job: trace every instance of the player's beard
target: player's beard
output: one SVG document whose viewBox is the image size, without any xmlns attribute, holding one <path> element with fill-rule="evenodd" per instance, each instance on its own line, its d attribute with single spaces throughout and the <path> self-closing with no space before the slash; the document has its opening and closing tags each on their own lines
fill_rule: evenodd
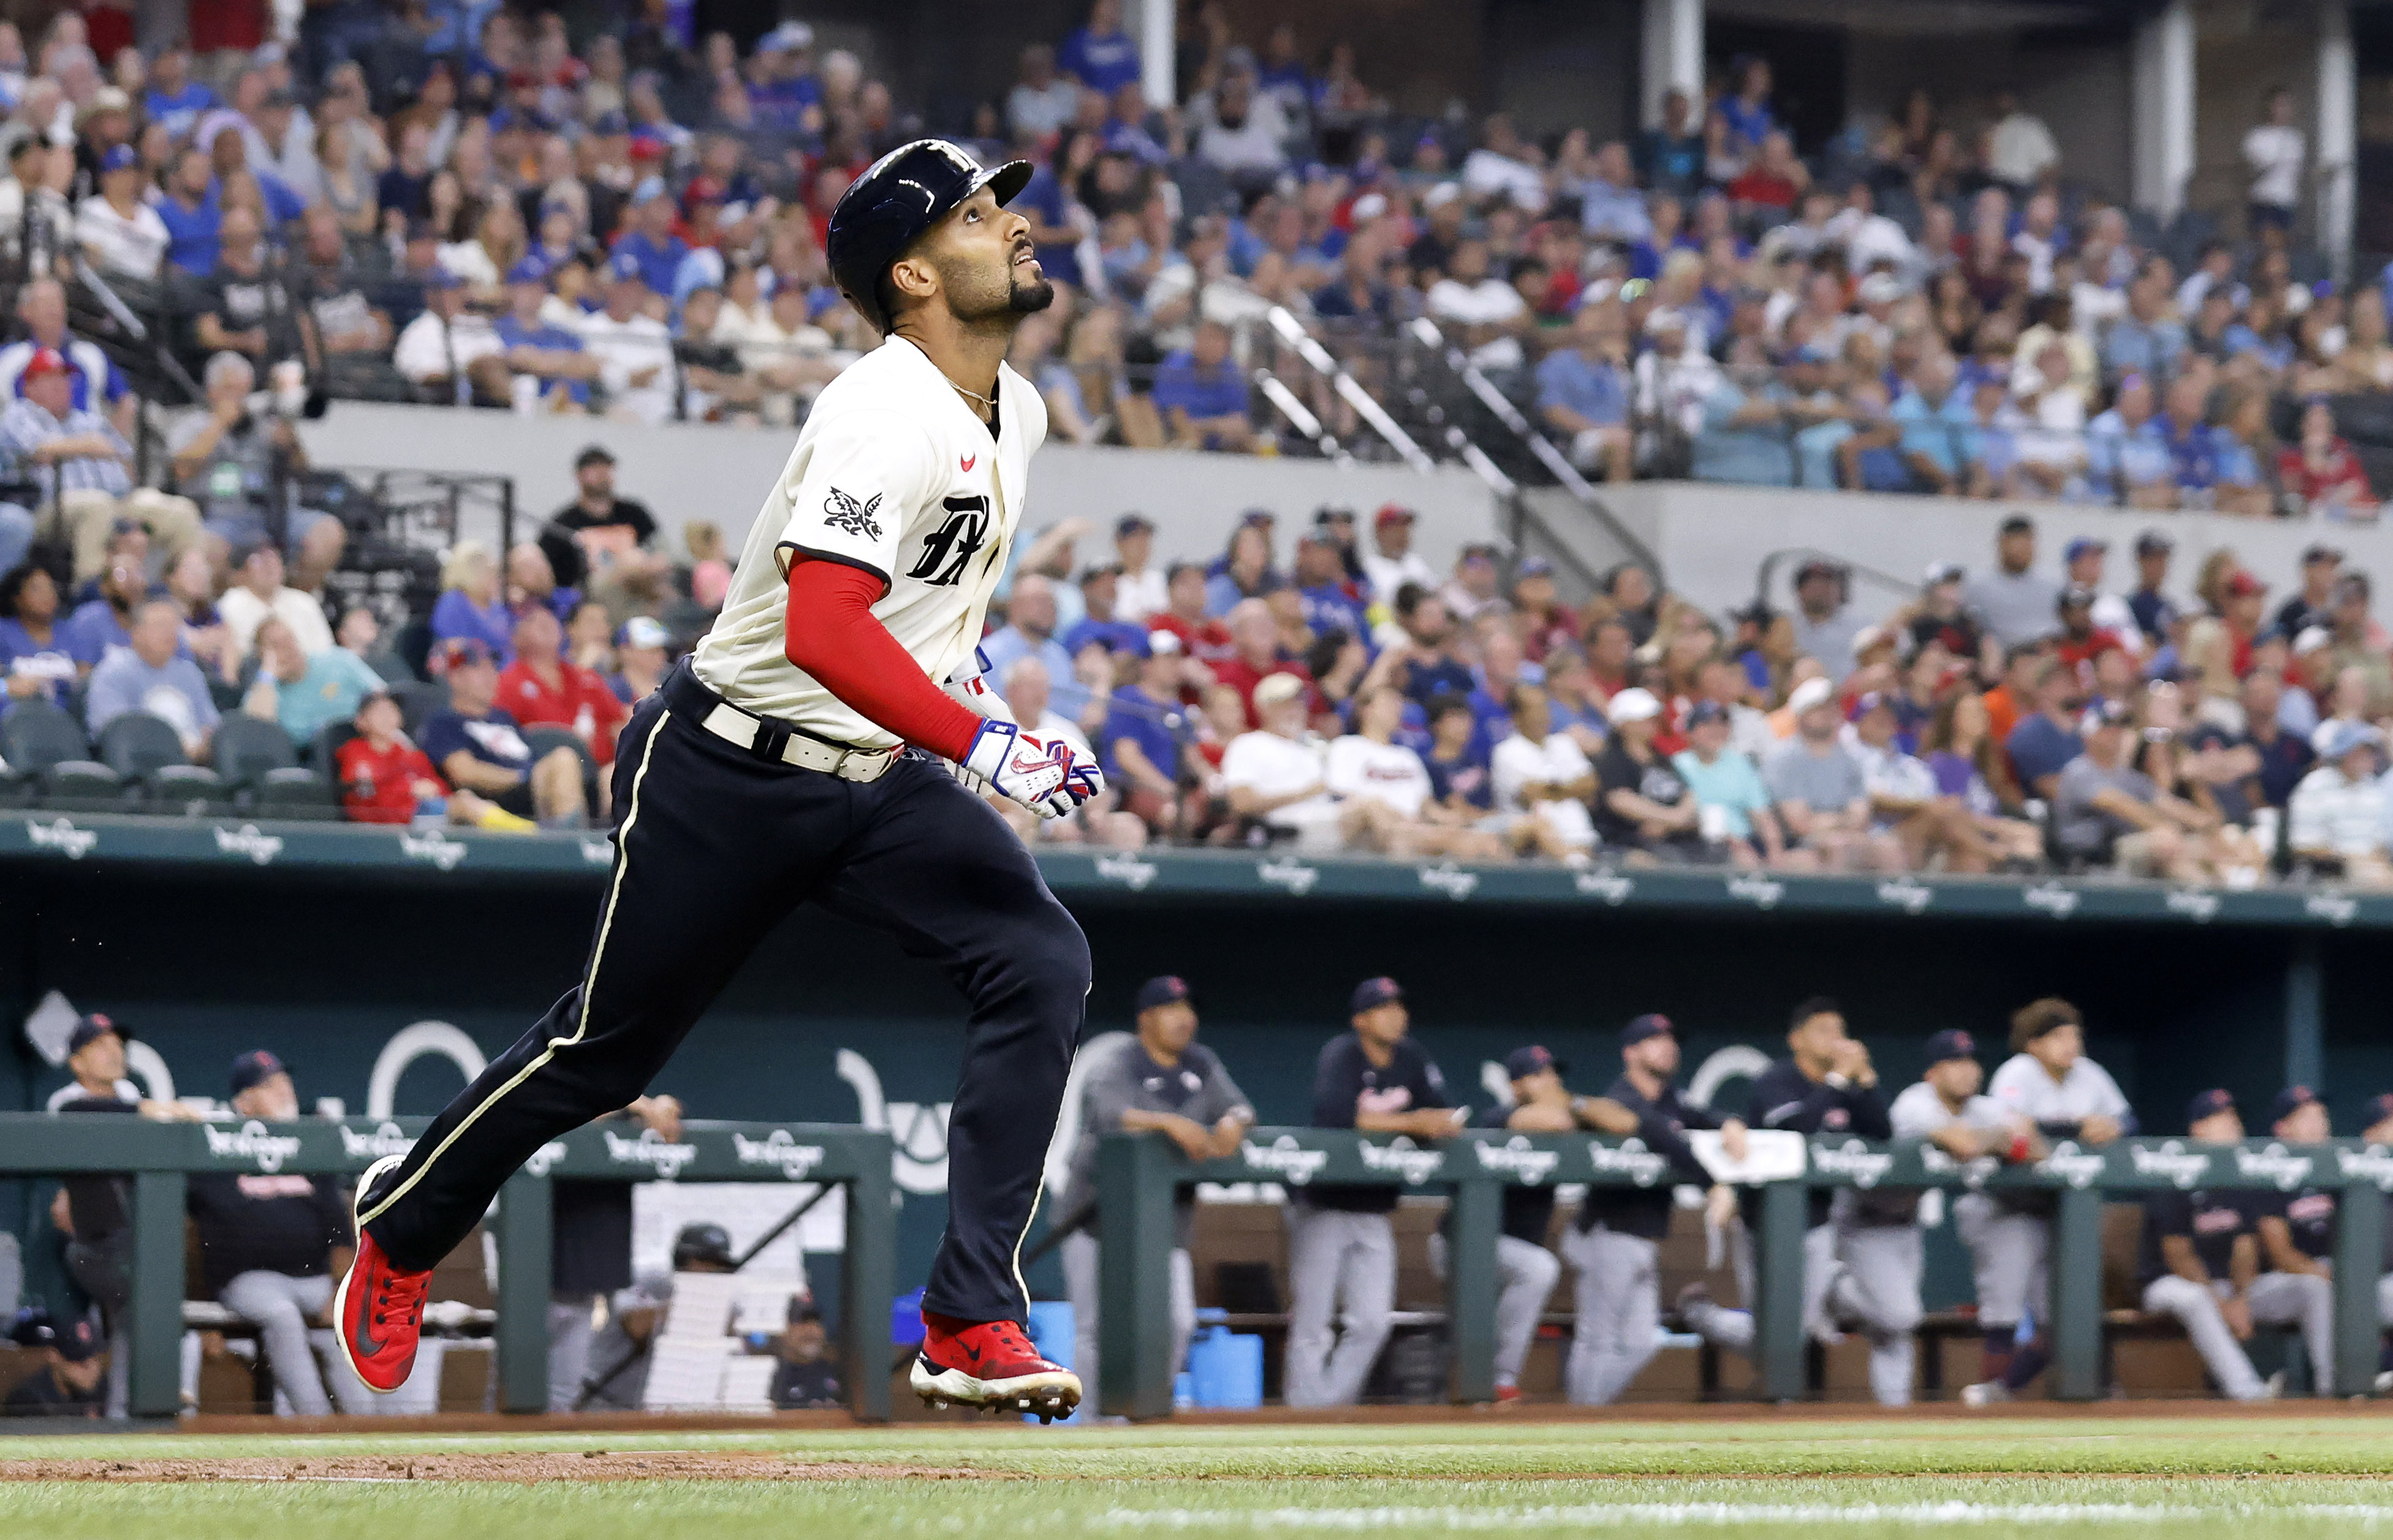
<svg viewBox="0 0 2393 1540">
<path fill-rule="evenodd" d="M 1052 305 L 1056 294 L 1053 281 L 1041 276 L 1027 281 L 1010 276 L 1008 310 L 1016 315 L 1027 315 L 1042 311 Z"/>
</svg>

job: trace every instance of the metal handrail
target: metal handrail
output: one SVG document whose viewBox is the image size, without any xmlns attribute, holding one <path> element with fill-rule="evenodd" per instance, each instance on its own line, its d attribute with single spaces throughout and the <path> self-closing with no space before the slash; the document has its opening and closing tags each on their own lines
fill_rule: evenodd
<svg viewBox="0 0 2393 1540">
<path fill-rule="evenodd" d="M 1323 346 L 1307 333 L 1301 324 L 1285 307 L 1274 306 L 1267 313 L 1266 320 L 1279 339 L 1319 375 L 1328 382 L 1340 397 L 1416 471 L 1425 475 L 1433 470 L 1434 461 L 1419 444 Z"/>
</svg>

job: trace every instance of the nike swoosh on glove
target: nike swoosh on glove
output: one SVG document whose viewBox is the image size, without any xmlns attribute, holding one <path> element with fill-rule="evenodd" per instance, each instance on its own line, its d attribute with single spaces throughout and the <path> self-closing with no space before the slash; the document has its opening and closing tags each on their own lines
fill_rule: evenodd
<svg viewBox="0 0 2393 1540">
<path fill-rule="evenodd" d="M 990 721 L 982 724 L 961 767 L 983 779 L 1001 794 L 1048 820 L 1068 815 L 1078 803 L 1066 783 L 1075 769 L 1075 757 L 1068 744 L 1027 735 L 1012 723 Z"/>
</svg>

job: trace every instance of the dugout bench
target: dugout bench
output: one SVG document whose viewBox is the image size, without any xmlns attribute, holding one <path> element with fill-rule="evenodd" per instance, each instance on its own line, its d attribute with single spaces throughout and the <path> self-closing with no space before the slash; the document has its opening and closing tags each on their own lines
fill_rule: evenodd
<svg viewBox="0 0 2393 1540">
<path fill-rule="evenodd" d="M 1812 1136 L 1799 1175 L 1763 1184 L 1755 1234 L 1755 1380 L 1765 1400 L 1796 1400 L 1811 1379 L 1802 1323 L 1802 1245 L 1810 1191 L 1838 1186 L 2041 1193 L 2052 1202 L 2050 1388 L 2055 1400 L 2092 1400 L 2102 1392 L 2106 1325 L 2133 1331 L 2139 1320 L 2107 1321 L 2103 1306 L 2104 1196 L 2134 1196 L 2169 1187 L 2284 1191 L 2323 1186 L 2339 1190 L 2335 1269 L 2335 1394 L 2371 1394 L 2381 1337 L 2375 1295 L 2382 1262 L 2386 1192 L 2393 1189 L 2393 1151 L 2347 1140 L 2307 1146 L 2254 1139 L 2238 1145 L 2203 1145 L 2181 1139 L 2134 1138 L 2095 1150 L 2064 1141 L 2033 1166 L 1955 1160 L 1930 1144 Z M 1447 1307 L 1456 1402 L 1493 1400 L 1497 1250 L 1503 1187 L 1514 1183 L 1651 1185 L 1671 1180 L 1665 1162 L 1637 1140 L 1470 1129 L 1436 1142 L 1315 1129 L 1255 1129 L 1233 1157 L 1193 1164 L 1162 1134 L 1108 1134 L 1097 1164 L 1102 1345 L 1097 1405 L 1105 1414 L 1161 1417 L 1172 1408 L 1169 1274 L 1174 1187 L 1191 1182 L 1274 1183 L 1290 1194 L 1314 1183 L 1384 1185 L 1410 1194 L 1449 1194 Z"/>
<path fill-rule="evenodd" d="M 552 1180 L 802 1182 L 818 1187 L 809 1205 L 838 1186 L 844 1199 L 842 1341 L 856 1416 L 885 1421 L 891 1406 L 886 1364 L 895 1242 L 893 1145 L 889 1135 L 849 1126 L 688 1121 L 677 1143 L 590 1125 L 548 1142 L 503 1187 L 496 1208 L 497 1309 L 494 1336 L 500 1408 L 517 1414 L 546 1411 Z M 179 1405 L 179 1340 L 185 1326 L 185 1198 L 188 1177 L 198 1174 L 287 1174 L 355 1178 L 377 1158 L 405 1150 L 428 1119 L 316 1118 L 171 1123 L 88 1114 L 0 1114 L 0 1177 L 107 1175 L 130 1178 L 129 1412 L 137 1418 L 172 1417 Z"/>
</svg>

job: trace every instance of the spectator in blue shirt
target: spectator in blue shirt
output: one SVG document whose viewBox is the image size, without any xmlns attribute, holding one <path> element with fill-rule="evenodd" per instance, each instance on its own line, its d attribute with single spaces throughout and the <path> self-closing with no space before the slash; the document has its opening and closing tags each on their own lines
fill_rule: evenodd
<svg viewBox="0 0 2393 1540">
<path fill-rule="evenodd" d="M 1890 411 L 1890 420 L 1902 432 L 1897 447 L 1913 476 L 1928 489 L 1939 492 L 1958 492 L 1966 489 L 1968 472 L 1963 449 L 1962 424 L 1968 421 L 1969 396 L 1957 388 L 1958 370 L 1950 354 L 1939 352 L 1922 362 L 1911 385 L 1906 387 Z"/>
<path fill-rule="evenodd" d="M 1733 366 L 1702 401 L 1702 426 L 1694 440 L 1693 474 L 1696 479 L 1784 488 L 1793 484 L 1795 457 L 1784 416 L 1785 392 L 1767 365 L 1748 358 L 1746 362 Z"/>
<path fill-rule="evenodd" d="M 163 195 L 153 205 L 168 233 L 167 261 L 177 269 L 187 274 L 205 275 L 216 269 L 221 213 L 210 159 L 196 148 L 187 148 L 175 157 Z"/>
<path fill-rule="evenodd" d="M 2112 322 L 2102 338 L 2101 358 L 2105 370 L 2115 376 L 2138 373 L 2165 378 L 2173 376 L 2187 349 L 2186 328 L 2168 314 L 2168 291 L 2158 269 L 2149 268 L 2127 286 L 2128 313 Z"/>
<path fill-rule="evenodd" d="M 1293 573 L 1307 628 L 1319 637 L 1339 631 L 1368 646 L 1372 636 L 1365 604 L 1354 582 L 1347 577 L 1340 548 L 1323 532 L 1310 530 L 1298 538 Z"/>
<path fill-rule="evenodd" d="M 1682 198 L 1693 195 L 1704 182 L 1706 153 L 1700 127 L 1693 123 L 1687 92 L 1673 86 L 1663 97 L 1661 125 L 1639 135 L 1632 153 L 1640 181 L 1646 187 Z"/>
<path fill-rule="evenodd" d="M 179 654 L 183 617 L 171 600 L 153 600 L 143 603 L 136 612 L 126 646 L 111 651 L 92 672 L 85 700 L 86 726 L 96 739 L 110 723 L 131 712 L 147 712 L 161 718 L 176 730 L 188 756 L 195 762 L 204 760 L 218 717 L 205 680 L 194 661 Z"/>
<path fill-rule="evenodd" d="M 1121 86 L 1142 79 L 1138 45 L 1123 29 L 1120 0 L 1093 0 L 1087 25 L 1069 33 L 1057 51 L 1057 68 L 1084 85 L 1109 97 Z"/>
<path fill-rule="evenodd" d="M 1582 187 L 1581 220 L 1584 230 L 1591 239 L 1628 245 L 1644 241 L 1654 232 L 1643 192 L 1639 189 L 1627 146 L 1617 140 L 1603 144 L 1595 155 L 1594 174 Z"/>
<path fill-rule="evenodd" d="M 1114 691 L 1110 711 L 1100 730 L 1096 747 L 1109 783 L 1119 789 L 1125 808 L 1140 816 L 1157 835 L 1168 834 L 1178 821 L 1180 740 L 1188 720 L 1178 695 L 1184 669 L 1180 641 L 1175 633 L 1158 630 L 1141 639 L 1132 650 L 1141 660 L 1136 679 Z"/>
<path fill-rule="evenodd" d="M 1432 798 L 1443 805 L 1458 813 L 1485 815 L 1493 810 L 1492 780 L 1486 750 L 1476 747 L 1476 719 L 1467 699 L 1450 695 L 1432 699 L 1426 707 L 1431 746 L 1421 756 L 1431 779 Z"/>
<path fill-rule="evenodd" d="M 1169 355 L 1157 368 L 1152 397 L 1175 443 L 1183 447 L 1244 452 L 1251 447 L 1252 432 L 1248 417 L 1249 387 L 1246 377 L 1231 356 L 1232 336 L 1226 324 L 1208 320 L 1197 322 L 1192 346 Z"/>
<path fill-rule="evenodd" d="M 2144 375 L 2133 372 L 2121 381 L 2113 406 L 2087 424 L 2088 483 L 2102 499 L 2138 507 L 2167 508 L 2176 505 L 2174 469 L 2167 443 L 2153 424 L 2154 406 L 2151 384 Z"/>
<path fill-rule="evenodd" d="M 814 38 L 812 28 L 803 21 L 785 21 L 757 40 L 754 75 L 747 88 L 755 126 L 783 132 L 813 132 L 820 127 L 821 85 L 814 72 L 811 53 Z"/>
<path fill-rule="evenodd" d="M 1082 618 L 1066 630 L 1061 642 L 1067 655 L 1077 658 L 1084 646 L 1093 641 L 1116 655 L 1139 651 L 1144 646 L 1145 627 L 1115 619 L 1119 582 L 1124 568 L 1116 562 L 1090 567 L 1080 575 L 1079 589 L 1083 608 Z"/>
<path fill-rule="evenodd" d="M 1007 624 L 987 636 L 980 648 L 984 677 L 1002 682 L 1014 662 L 1026 657 L 1035 658 L 1046 667 L 1051 680 L 1051 708 L 1076 723 L 1088 704 L 1089 691 L 1075 677 L 1071 655 L 1054 636 L 1057 621 L 1056 596 L 1050 580 L 1038 572 L 1026 572 L 1016 576 L 1006 604 Z"/>
<path fill-rule="evenodd" d="M 451 703 L 431 712 L 423 724 L 420 747 L 451 786 L 490 799 L 506 812 L 553 827 L 578 827 L 588 810 L 578 750 L 563 745 L 537 757 L 510 713 L 495 705 L 499 671 L 492 652 L 480 640 L 465 637 L 440 642 L 433 651 L 433 672 L 450 685 Z"/>
<path fill-rule="evenodd" d="M 2078 690 L 2074 669 L 2050 657 L 2038 662 L 2032 679 L 2036 712 L 2024 717 L 2013 727 L 2005 744 L 2017 782 L 2031 795 L 2051 802 L 2056 795 L 2060 771 L 2084 751 L 2075 710 Z"/>
<path fill-rule="evenodd" d="M 554 406 L 562 398 L 585 408 L 590 402 L 590 382 L 599 374 L 600 363 L 587 353 L 580 336 L 543 319 L 540 311 L 548 294 L 548 267 L 538 255 L 520 259 L 506 275 L 508 309 L 494 320 L 492 328 L 506 349 L 505 361 L 510 371 L 538 378 L 543 397 Z"/>
<path fill-rule="evenodd" d="M 1606 479 L 1626 479 L 1632 471 L 1632 441 L 1628 424 L 1629 380 L 1623 313 L 1615 302 L 1583 303 L 1573 320 L 1571 346 L 1551 351 L 1538 365 L 1536 408 L 1544 424 L 1567 437 L 1569 457 L 1581 470 L 1599 473 Z"/>
<path fill-rule="evenodd" d="M 65 290 L 55 280 L 38 279 L 26 284 L 19 294 L 18 316 L 26 328 L 26 337 L 0 348 L 0 405 L 20 393 L 24 369 L 42 348 L 58 352 L 73 366 L 68 374 L 72 410 L 104 411 L 122 434 L 132 426 L 134 402 L 121 376 L 99 346 L 69 333 Z"/>
<path fill-rule="evenodd" d="M 66 647 L 61 598 L 56 580 L 47 569 L 27 563 L 0 575 L 0 715 L 18 700 L 38 696 L 60 706 L 79 670 Z"/>
<path fill-rule="evenodd" d="M 500 572 L 489 548 L 476 541 L 461 541 L 450 551 L 442 571 L 443 590 L 433 608 L 429 625 L 436 643 L 464 639 L 480 642 L 503 664 L 510 659 L 515 621 L 501 592 Z"/>
<path fill-rule="evenodd" d="M 190 56 L 187 50 L 177 45 L 160 51 L 147 68 L 148 85 L 141 101 L 148 123 L 164 125 L 172 138 L 179 141 L 190 134 L 203 113 L 217 105 L 218 98 L 209 87 L 189 75 Z"/>
<path fill-rule="evenodd" d="M 2182 493 L 2206 493 L 2218 483 L 2218 451 L 2214 433 L 2205 419 L 2205 391 L 2200 379 L 2181 378 L 2168 388 L 2164 413 L 2152 421 L 2151 430 L 2167 450 L 2176 484 Z"/>
<path fill-rule="evenodd" d="M 1013 212 L 1019 213 L 1029 222 L 1036 260 L 1049 281 L 1077 289 L 1086 286 L 1077 250 L 1082 234 L 1072 219 L 1073 202 L 1070 192 L 1054 168 L 1037 154 L 1035 145 L 1018 142 L 1016 150 L 1033 161 L 1033 175 L 1007 206 Z"/>
<path fill-rule="evenodd" d="M 646 287 L 654 294 L 670 294 L 682 262 L 688 255 L 689 246 L 673 231 L 675 210 L 668 186 L 662 176 L 649 176 L 634 187 L 623 230 L 613 242 L 609 254 L 619 257 L 628 255 L 637 263 Z"/>
<path fill-rule="evenodd" d="M 1731 72 L 1738 84 L 1736 94 L 1721 99 L 1716 107 L 1729 129 L 1729 152 L 1742 159 L 1757 155 L 1769 136 L 1779 129 L 1769 102 L 1773 85 L 1770 62 L 1757 56 L 1747 56 L 1731 65 Z"/>
</svg>

